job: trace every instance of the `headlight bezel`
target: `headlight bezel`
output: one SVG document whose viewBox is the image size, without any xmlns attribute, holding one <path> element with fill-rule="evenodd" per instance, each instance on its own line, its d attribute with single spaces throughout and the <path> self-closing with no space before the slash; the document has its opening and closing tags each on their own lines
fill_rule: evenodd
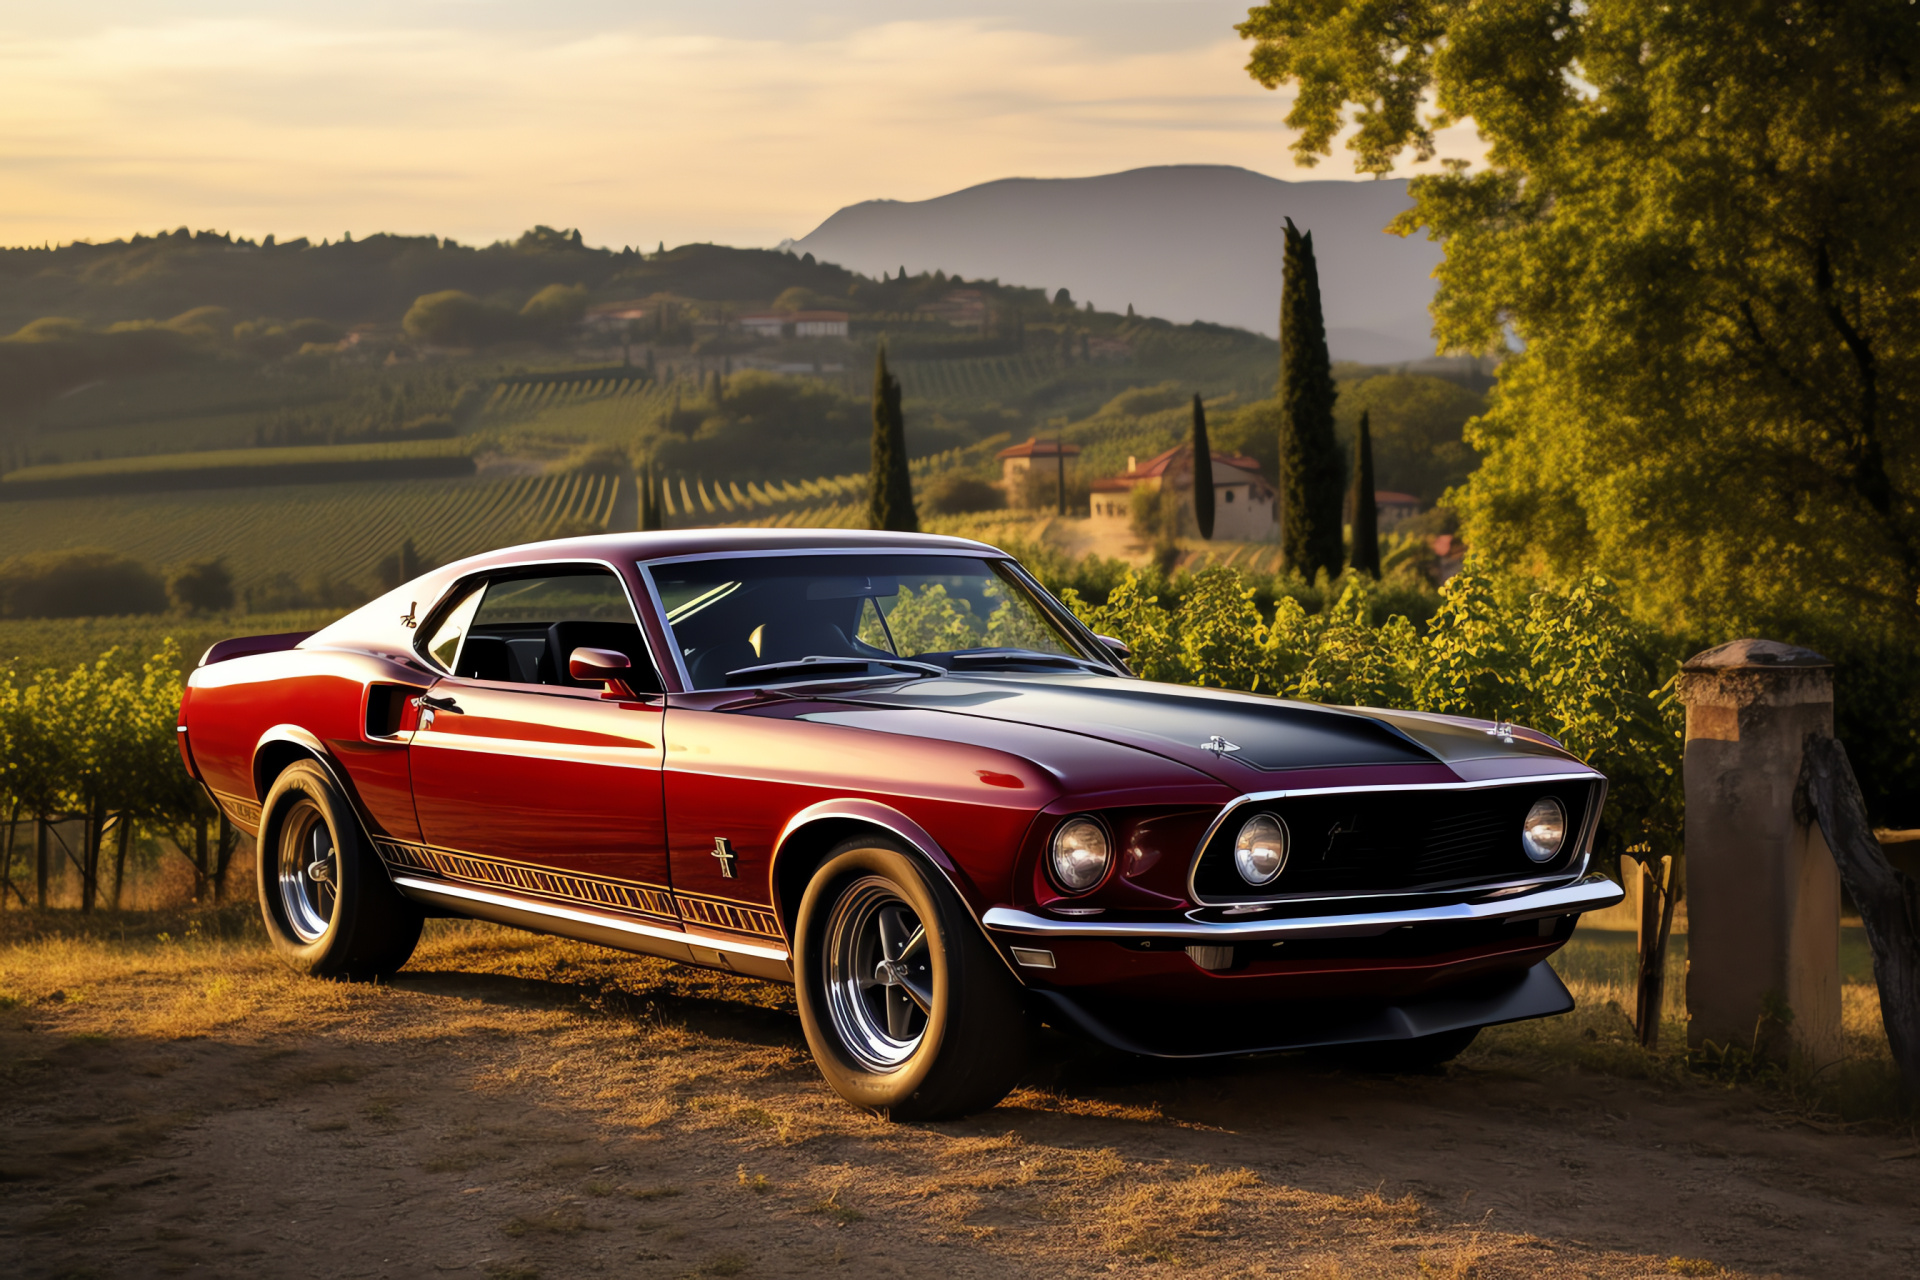
<svg viewBox="0 0 1920 1280">
<path fill-rule="evenodd" d="M 1114 835 L 1108 824 L 1095 814 L 1080 813 L 1067 816 L 1057 823 L 1047 842 L 1044 861 L 1048 881 L 1057 892 L 1067 896 L 1079 897 L 1094 892 L 1111 877 L 1117 862 Z M 1060 861 L 1063 840 L 1069 832 L 1084 825 L 1098 835 L 1103 851 L 1096 874 L 1082 884 L 1075 884 L 1061 868 Z"/>
<path fill-rule="evenodd" d="M 1256 890 L 1270 888 L 1284 873 L 1290 859 L 1291 845 L 1291 832 L 1283 817 L 1268 810 L 1260 810 L 1247 817 L 1235 833 L 1232 848 L 1232 859 L 1235 870 L 1249 887 Z M 1268 823 L 1278 831 L 1279 859 L 1271 871 L 1260 879 L 1249 873 L 1247 850 L 1241 846 L 1251 828 L 1262 822 Z"/>
<path fill-rule="evenodd" d="M 1523 854 L 1536 866 L 1545 867 L 1557 860 L 1566 849 L 1570 834 L 1567 807 L 1557 796 L 1547 795 L 1538 798 L 1531 804 L 1521 822 L 1521 846 Z M 1536 825 L 1543 827 L 1551 826 L 1556 828 L 1550 842 L 1535 835 Z"/>
</svg>

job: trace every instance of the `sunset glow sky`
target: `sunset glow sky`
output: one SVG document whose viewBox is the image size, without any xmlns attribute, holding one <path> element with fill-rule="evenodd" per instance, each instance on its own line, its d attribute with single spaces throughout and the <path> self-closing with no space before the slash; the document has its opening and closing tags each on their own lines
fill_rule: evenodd
<svg viewBox="0 0 1920 1280">
<path fill-rule="evenodd" d="M 1169 162 L 1235 164 L 1279 177 L 1352 178 L 1344 152 L 1310 172 L 1296 169 L 1287 150 L 1287 94 L 1263 90 L 1243 73 L 1248 48 L 1233 32 L 1246 0 L 1002 0 L 642 3 L 595 0 L 354 0 L 293 6 L 268 0 L 77 0 L 67 5 L 7 5 L 0 24 L 0 244 L 107 238 L 186 225 L 256 237 L 429 232 L 482 243 L 540 223 L 580 227 L 589 243 L 619 246 L 704 240 L 760 246 L 803 235 L 840 206 L 870 198 L 922 199 L 1006 176 L 1081 176 Z M 1474 155 L 1471 135 L 1457 130 L 1441 154 Z"/>
</svg>

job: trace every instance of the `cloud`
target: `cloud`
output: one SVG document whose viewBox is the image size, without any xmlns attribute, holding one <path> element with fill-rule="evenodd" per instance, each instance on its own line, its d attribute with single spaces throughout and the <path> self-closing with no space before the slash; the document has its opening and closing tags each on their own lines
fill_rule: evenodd
<svg viewBox="0 0 1920 1280">
<path fill-rule="evenodd" d="M 551 31 L 452 22 L 459 5 L 405 13 L 412 25 L 326 24 L 300 18 L 210 17 L 0 36 L 0 170 L 10 195 L 0 214 L 0 243 L 111 236 L 184 224 L 256 235 L 429 232 L 482 242 L 543 222 L 581 227 L 590 242 L 618 245 L 703 240 L 762 245 L 804 233 L 841 205 L 869 198 L 919 199 L 1005 176 L 1075 176 L 1164 163 L 1238 164 L 1277 176 L 1350 177 L 1342 158 L 1299 172 L 1288 157 L 1287 96 L 1263 90 L 1244 76 L 1245 46 L 1211 18 L 1185 42 L 1100 39 L 980 17 L 879 20 L 778 33 L 745 22 L 709 29 L 623 18 Z M 1471 138 L 1453 137 L 1443 154 L 1473 154 Z"/>
</svg>

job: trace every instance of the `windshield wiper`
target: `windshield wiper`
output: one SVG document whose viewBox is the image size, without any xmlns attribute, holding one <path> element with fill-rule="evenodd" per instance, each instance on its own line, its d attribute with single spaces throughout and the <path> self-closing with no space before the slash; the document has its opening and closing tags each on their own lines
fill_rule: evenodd
<svg viewBox="0 0 1920 1280">
<path fill-rule="evenodd" d="M 839 674 L 853 677 L 866 676 L 868 666 L 880 666 L 894 668 L 926 676 L 945 676 L 948 672 L 935 664 L 890 658 L 840 657 L 821 655 L 810 655 L 805 657 L 732 670 L 725 673 L 729 686 L 739 677 L 757 677 L 787 673 L 828 676 Z"/>
<path fill-rule="evenodd" d="M 971 665 L 995 665 L 1010 664 L 1063 666 L 1105 674 L 1113 674 L 1111 667 L 1074 655 L 1049 653 L 1019 648 L 992 648 L 956 651 L 946 655 L 951 663 Z"/>
</svg>

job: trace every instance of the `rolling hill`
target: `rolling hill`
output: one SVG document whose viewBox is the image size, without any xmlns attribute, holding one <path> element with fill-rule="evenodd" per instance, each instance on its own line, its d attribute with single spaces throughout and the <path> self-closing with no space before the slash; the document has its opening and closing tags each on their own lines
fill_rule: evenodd
<svg viewBox="0 0 1920 1280">
<path fill-rule="evenodd" d="M 1233 166 L 1166 166 L 1088 178 L 1000 180 L 921 202 L 873 200 L 843 208 L 788 248 L 864 273 L 935 271 L 1069 289 L 1076 300 L 1093 300 L 1103 310 L 1134 309 L 1180 323 L 1201 320 L 1276 334 L 1283 218 L 1313 233 L 1333 357 L 1371 364 L 1416 360 L 1434 353 L 1427 313 L 1441 247 L 1424 239 L 1402 240 L 1381 230 L 1409 204 L 1405 180 L 1287 182 Z"/>
</svg>

